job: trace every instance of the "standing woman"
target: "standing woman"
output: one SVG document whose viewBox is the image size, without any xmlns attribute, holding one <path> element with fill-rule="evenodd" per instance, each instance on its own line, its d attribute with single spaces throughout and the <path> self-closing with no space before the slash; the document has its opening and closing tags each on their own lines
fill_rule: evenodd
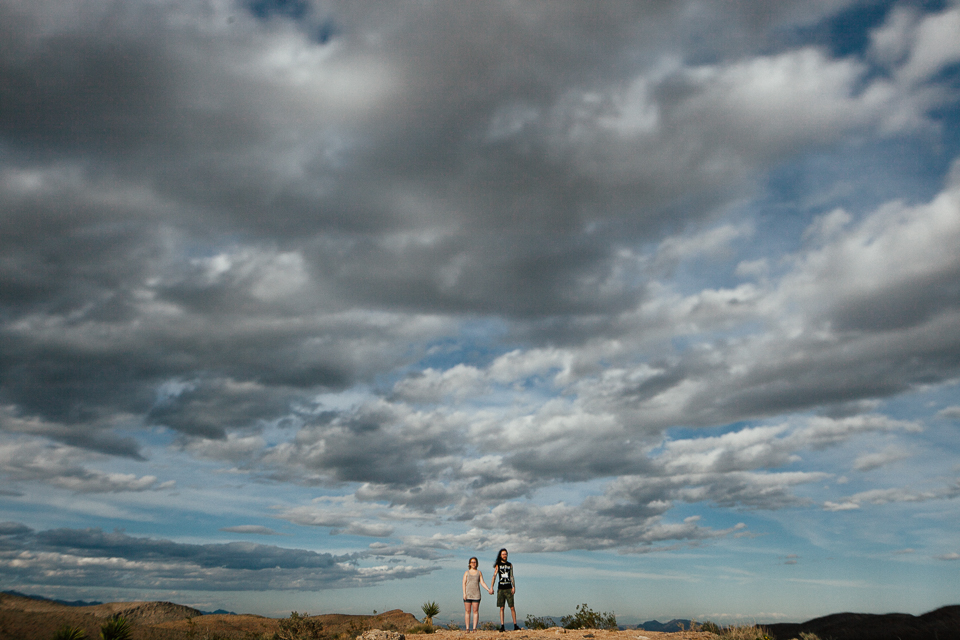
<svg viewBox="0 0 960 640">
<path fill-rule="evenodd" d="M 485 590 L 492 594 L 493 590 L 485 583 L 481 572 L 478 568 L 478 559 L 472 556 L 468 562 L 468 568 L 463 577 L 463 598 L 465 610 L 465 626 L 467 631 L 471 631 L 470 624 L 470 618 L 472 612 L 473 626 L 473 630 L 476 631 L 478 626 L 479 612 L 479 606 L 481 597 L 480 586 L 482 584 Z"/>
<path fill-rule="evenodd" d="M 516 583 L 513 571 L 513 565 L 507 560 L 508 556 L 508 551 L 504 548 L 499 551 L 494 566 L 496 573 L 495 579 L 498 581 L 497 592 L 497 605 L 500 610 L 500 632 L 504 632 L 504 608 L 507 603 L 510 607 L 514 628 L 514 630 L 519 630 L 514 603 L 514 597 L 516 590 Z"/>
</svg>

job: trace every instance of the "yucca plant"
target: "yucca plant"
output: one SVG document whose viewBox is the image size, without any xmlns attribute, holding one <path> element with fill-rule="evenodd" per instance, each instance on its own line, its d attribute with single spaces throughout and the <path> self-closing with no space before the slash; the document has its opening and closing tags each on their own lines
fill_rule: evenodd
<svg viewBox="0 0 960 640">
<path fill-rule="evenodd" d="M 440 607 L 434 600 L 423 604 L 421 608 L 425 616 L 424 623 L 432 625 L 433 616 L 434 617 L 440 613 Z"/>
<path fill-rule="evenodd" d="M 60 627 L 54 635 L 52 640 L 87 640 L 87 634 L 84 628 L 65 625 Z"/>
<path fill-rule="evenodd" d="M 100 635 L 100 640 L 130 640 L 132 636 L 132 630 L 129 621 L 120 614 L 116 614 L 101 626 Z"/>
</svg>

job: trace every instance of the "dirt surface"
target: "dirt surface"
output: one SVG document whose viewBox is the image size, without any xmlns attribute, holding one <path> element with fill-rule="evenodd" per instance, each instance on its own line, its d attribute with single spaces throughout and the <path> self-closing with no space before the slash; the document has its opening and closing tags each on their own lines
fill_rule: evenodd
<svg viewBox="0 0 960 640">
<path fill-rule="evenodd" d="M 258 640 L 272 637 L 279 627 L 280 619 L 247 614 L 237 615 L 203 615 L 196 609 L 167 602 L 125 602 L 79 607 L 7 594 L 0 594 L 0 640 L 49 640 L 62 625 L 77 626 L 86 630 L 89 638 L 98 638 L 101 624 L 117 612 L 126 617 L 132 624 L 134 640 Z M 436 627 L 433 634 L 413 634 L 408 630 L 423 625 L 412 615 L 398 609 L 371 616 L 335 614 L 309 616 L 323 623 L 324 634 L 330 639 L 351 640 L 367 630 L 380 629 L 399 631 L 410 639 L 461 640 L 712 640 L 717 637 L 709 633 L 684 632 L 666 633 L 637 630 L 616 631 L 584 630 L 567 630 L 557 627 L 545 630 L 491 631 L 463 632 Z"/>
<path fill-rule="evenodd" d="M 611 640 L 715 640 L 718 636 L 707 632 L 657 632 L 633 629 L 616 631 L 592 630 L 569 630 L 556 627 L 544 630 L 525 630 L 500 632 L 494 631 L 481 631 L 467 633 L 463 631 L 438 630 L 433 636 L 440 640 L 542 640 L 580 640 L 584 639 Z M 416 636 L 416 638 L 425 640 L 430 636 Z"/>
</svg>

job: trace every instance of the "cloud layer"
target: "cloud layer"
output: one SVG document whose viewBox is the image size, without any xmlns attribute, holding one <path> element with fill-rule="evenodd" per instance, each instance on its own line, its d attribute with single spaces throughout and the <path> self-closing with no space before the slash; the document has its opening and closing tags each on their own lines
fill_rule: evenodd
<svg viewBox="0 0 960 640">
<path fill-rule="evenodd" d="M 367 552 L 338 555 L 244 543 L 191 544 L 71 525 L 38 532 L 11 523 L 0 571 L 33 584 L 91 584 L 178 589 L 326 589 L 425 575 L 433 568 L 402 564 L 465 548 L 640 553 L 753 535 L 744 513 L 809 509 L 834 515 L 894 504 L 944 503 L 958 496 L 956 471 L 941 459 L 927 471 L 916 462 L 956 430 L 960 342 L 960 153 L 956 140 L 959 6 L 892 3 L 848 40 L 830 39 L 832 24 L 863 9 L 853 2 L 712 2 L 486 4 L 287 2 L 113 3 L 83 0 L 72 11 L 43 0 L 34 3 L 0 2 L 0 380 L 0 494 L 22 506 L 62 491 L 98 500 L 134 491 L 162 503 L 212 469 L 256 486 L 315 490 L 312 500 L 279 499 L 260 516 L 361 541 Z M 910 189 L 884 176 L 905 174 L 890 148 L 923 149 Z M 216 528 L 238 535 L 278 533 L 271 526 L 230 522 Z M 925 410 L 895 411 L 891 403 L 930 393 Z M 714 520 L 685 511 L 694 507 L 734 513 Z M 886 472 L 909 467 L 909 480 Z"/>
</svg>

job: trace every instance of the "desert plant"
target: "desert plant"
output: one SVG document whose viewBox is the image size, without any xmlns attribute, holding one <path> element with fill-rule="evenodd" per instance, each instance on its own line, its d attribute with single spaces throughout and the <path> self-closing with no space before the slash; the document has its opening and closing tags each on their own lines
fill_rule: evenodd
<svg viewBox="0 0 960 640">
<path fill-rule="evenodd" d="M 699 630 L 713 633 L 716 635 L 722 635 L 723 631 L 722 627 L 710 621 L 706 621 L 701 625 Z"/>
<path fill-rule="evenodd" d="M 440 613 L 440 606 L 434 601 L 428 601 L 423 604 L 421 608 L 425 616 L 424 623 L 432 625 L 432 619 Z"/>
<path fill-rule="evenodd" d="M 556 626 L 555 621 L 549 617 L 538 617 L 530 615 L 527 615 L 525 622 L 525 628 L 532 630 L 542 630 Z"/>
<path fill-rule="evenodd" d="M 480 624 L 479 629 L 486 631 L 495 631 L 499 629 L 499 627 L 496 623 L 489 621 L 485 621 Z"/>
<path fill-rule="evenodd" d="M 278 640 L 321 640 L 324 636 L 322 623 L 318 620 L 309 618 L 307 613 L 301 614 L 293 610 L 289 618 L 280 620 L 277 633 Z"/>
<path fill-rule="evenodd" d="M 65 625 L 56 630 L 52 640 L 86 640 L 88 636 L 84 628 Z"/>
<path fill-rule="evenodd" d="M 355 638 L 362 635 L 366 630 L 367 626 L 363 619 L 352 619 L 349 624 L 346 632 L 342 634 L 347 638 Z"/>
<path fill-rule="evenodd" d="M 735 625 L 723 629 L 723 633 L 720 636 L 720 640 L 773 640 L 764 627 L 754 625 L 750 626 L 746 625 L 739 626 Z"/>
<path fill-rule="evenodd" d="M 100 640 L 129 640 L 132 636 L 132 630 L 129 621 L 119 613 L 114 615 L 101 626 L 100 635 Z"/>
<path fill-rule="evenodd" d="M 614 630 L 618 629 L 617 621 L 613 612 L 605 613 L 595 612 L 585 603 L 580 605 L 574 615 L 561 617 L 561 623 L 564 628 L 571 629 L 581 629 L 585 628 Z"/>
<path fill-rule="evenodd" d="M 408 634 L 431 634 L 435 632 L 436 628 L 430 623 L 422 623 L 409 628 L 406 632 Z"/>
</svg>

